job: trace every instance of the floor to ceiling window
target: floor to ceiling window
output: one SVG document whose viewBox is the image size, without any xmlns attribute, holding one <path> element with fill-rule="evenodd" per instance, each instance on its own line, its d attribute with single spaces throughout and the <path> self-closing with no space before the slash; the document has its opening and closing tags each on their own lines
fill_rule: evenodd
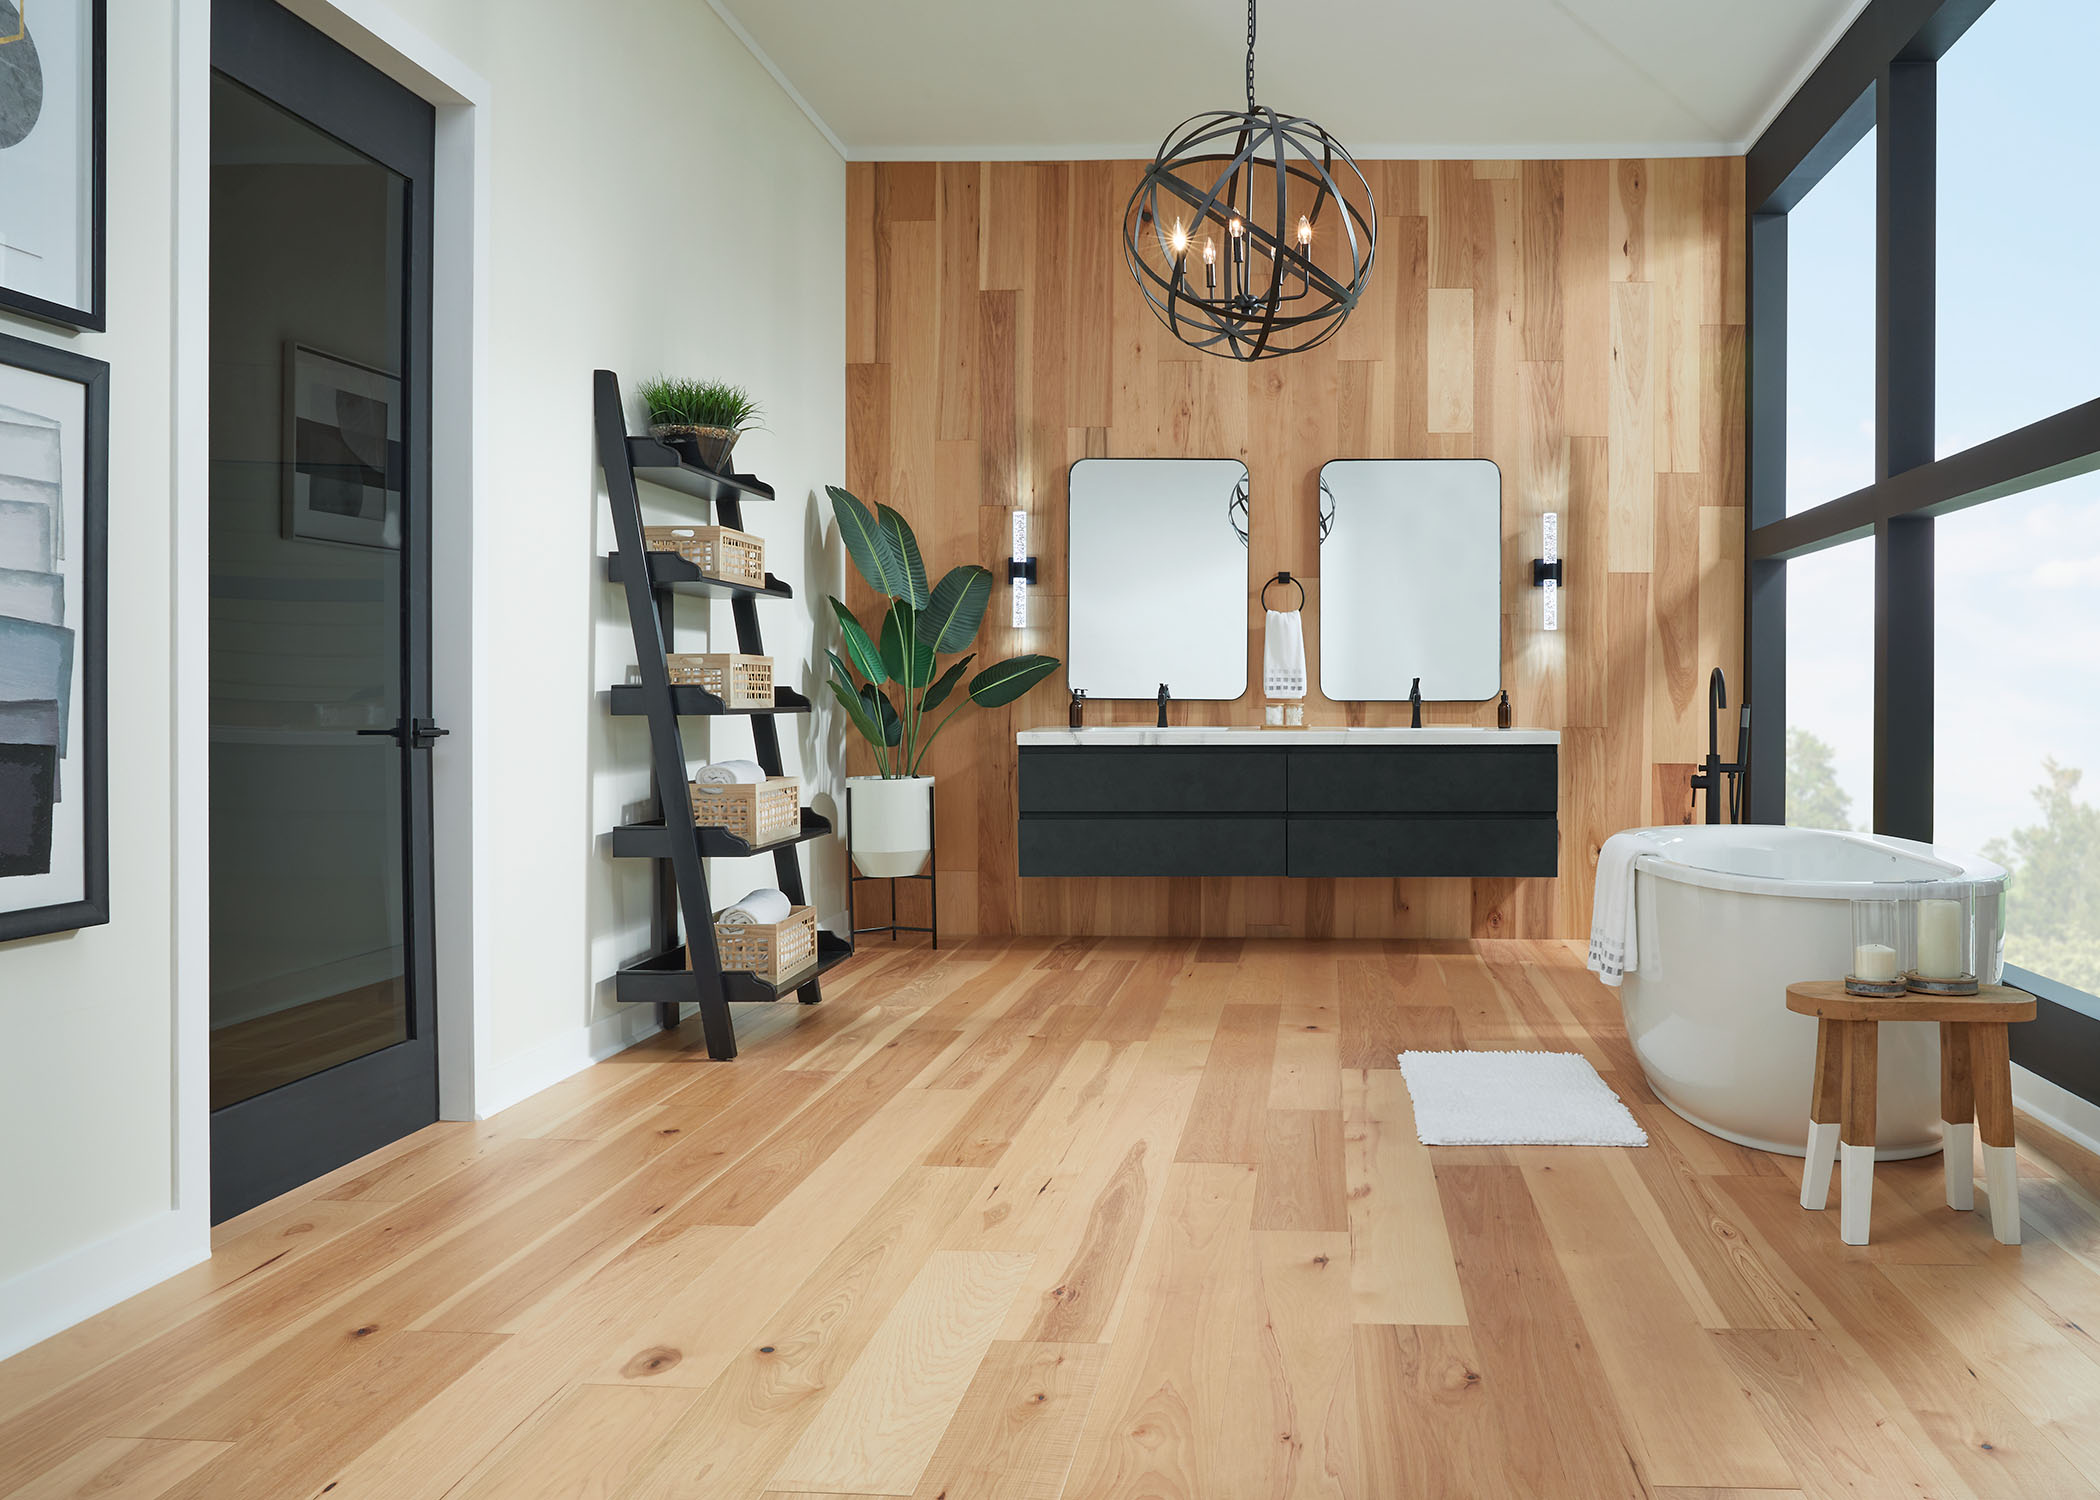
<svg viewBox="0 0 2100 1500">
<path fill-rule="evenodd" d="M 2100 47 L 2100 5 L 2090 0 L 1873 0 L 1750 153 L 1752 379 L 1750 393 L 1749 696 L 1757 708 L 1750 812 L 1760 821 L 1877 830 L 1985 854 L 2011 871 L 2006 956 L 2018 980 L 2087 1015 L 2100 1016 L 2100 626 L 2090 599 L 2100 577 L 2100 199 L 2086 185 L 2100 152 L 2100 94 L 2087 75 Z"/>
</svg>

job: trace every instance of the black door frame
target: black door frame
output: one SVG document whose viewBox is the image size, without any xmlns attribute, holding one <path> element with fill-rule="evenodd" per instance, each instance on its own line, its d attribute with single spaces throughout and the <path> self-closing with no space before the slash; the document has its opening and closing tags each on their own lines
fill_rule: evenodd
<svg viewBox="0 0 2100 1500">
<path fill-rule="evenodd" d="M 429 722 L 432 713 L 430 620 L 433 198 L 436 109 L 270 0 L 213 0 L 212 68 L 405 177 L 408 296 L 404 299 L 403 438 L 408 461 L 403 507 L 401 670 L 408 722 Z M 437 1054 L 431 773 L 429 747 L 404 734 L 401 741 L 406 973 L 410 1002 L 409 1039 L 211 1113 L 211 1218 L 216 1223 L 437 1120 Z"/>
</svg>

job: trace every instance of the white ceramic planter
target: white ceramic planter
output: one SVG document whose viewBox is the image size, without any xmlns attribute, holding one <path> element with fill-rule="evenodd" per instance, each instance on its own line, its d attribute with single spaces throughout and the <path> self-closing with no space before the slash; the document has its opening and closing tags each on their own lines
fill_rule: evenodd
<svg viewBox="0 0 2100 1500">
<path fill-rule="evenodd" d="M 863 875 L 877 878 L 911 876 L 920 872 L 931 849 L 931 809 L 935 778 L 927 776 L 890 779 L 871 776 L 849 777 L 850 801 L 849 840 L 853 861 Z"/>
</svg>

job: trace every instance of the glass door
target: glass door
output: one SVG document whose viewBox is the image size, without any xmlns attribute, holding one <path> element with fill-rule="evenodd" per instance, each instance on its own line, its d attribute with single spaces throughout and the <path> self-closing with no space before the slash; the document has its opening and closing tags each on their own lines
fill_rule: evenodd
<svg viewBox="0 0 2100 1500">
<path fill-rule="evenodd" d="M 430 749 L 439 736 L 428 701 L 428 418 L 431 108 L 268 0 L 216 0 L 214 17 L 211 315 L 211 1067 L 214 1219 L 223 1219 L 436 1119 L 436 1051 L 430 933 Z"/>
</svg>

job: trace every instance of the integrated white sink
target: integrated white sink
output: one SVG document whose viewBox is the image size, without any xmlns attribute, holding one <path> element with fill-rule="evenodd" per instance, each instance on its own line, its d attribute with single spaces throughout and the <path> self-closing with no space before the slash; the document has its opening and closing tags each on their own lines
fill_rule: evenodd
<svg viewBox="0 0 2100 1500">
<path fill-rule="evenodd" d="M 1222 727 L 1176 726 L 1165 728 L 1138 726 L 1104 726 L 1079 729 L 1033 729 L 1016 732 L 1020 746 L 1170 746 L 1211 745 L 1288 749 L 1294 746 L 1399 745 L 1559 745 L 1559 731 L 1528 729 L 1503 730 L 1461 726 L 1424 727 L 1353 727 L 1296 729 L 1249 726 Z"/>
</svg>

